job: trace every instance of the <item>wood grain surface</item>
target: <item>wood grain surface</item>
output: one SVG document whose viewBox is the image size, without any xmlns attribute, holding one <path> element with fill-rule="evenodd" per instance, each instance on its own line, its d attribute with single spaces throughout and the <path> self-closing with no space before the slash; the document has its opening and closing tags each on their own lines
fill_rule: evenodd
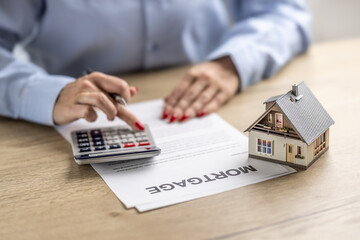
<svg viewBox="0 0 360 240">
<path fill-rule="evenodd" d="M 134 209 L 127 210 L 116 197 L 99 176 L 90 166 L 79 166 L 73 161 L 71 147 L 53 128 L 0 117 L 0 239 L 321 239 L 356 239 L 360 234 L 360 129 L 358 121 L 360 117 L 360 39 L 314 44 L 308 53 L 295 59 L 274 77 L 248 88 L 218 111 L 224 119 L 241 131 L 245 130 L 264 110 L 263 101 L 271 96 L 283 93 L 291 89 L 291 84 L 304 80 L 336 122 L 330 129 L 330 149 L 310 169 L 287 176 L 188 202 L 140 214 Z M 139 93 L 134 102 L 164 97 L 181 79 L 189 66 L 177 68 L 152 71 L 134 75 L 122 76 L 132 84 L 139 87 Z"/>
</svg>

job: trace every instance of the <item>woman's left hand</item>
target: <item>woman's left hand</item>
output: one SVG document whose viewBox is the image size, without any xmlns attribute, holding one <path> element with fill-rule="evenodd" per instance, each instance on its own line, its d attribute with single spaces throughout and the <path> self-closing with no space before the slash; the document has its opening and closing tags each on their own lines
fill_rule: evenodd
<svg viewBox="0 0 360 240">
<path fill-rule="evenodd" d="M 189 70 L 183 80 L 172 92 L 169 96 L 165 98 L 165 105 L 162 116 L 162 119 L 169 119 L 170 124 L 172 122 L 178 121 L 182 122 L 197 116 L 201 117 L 217 110 L 232 97 L 234 96 L 238 89 L 240 80 L 235 67 L 230 57 L 225 57 L 209 62 L 205 62 L 194 66 Z"/>
</svg>

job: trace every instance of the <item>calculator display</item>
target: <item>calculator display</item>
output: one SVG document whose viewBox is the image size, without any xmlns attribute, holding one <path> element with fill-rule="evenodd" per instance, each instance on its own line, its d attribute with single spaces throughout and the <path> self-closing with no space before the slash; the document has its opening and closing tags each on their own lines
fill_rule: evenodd
<svg viewBox="0 0 360 240">
<path fill-rule="evenodd" d="M 157 148 L 147 125 L 145 125 L 145 131 L 135 131 L 126 126 L 102 128 L 91 129 L 87 129 L 71 132 L 72 141 L 72 145 L 75 161 L 79 164 L 97 163 L 115 161 L 123 161 L 151 157 L 159 155 L 161 150 Z"/>
</svg>

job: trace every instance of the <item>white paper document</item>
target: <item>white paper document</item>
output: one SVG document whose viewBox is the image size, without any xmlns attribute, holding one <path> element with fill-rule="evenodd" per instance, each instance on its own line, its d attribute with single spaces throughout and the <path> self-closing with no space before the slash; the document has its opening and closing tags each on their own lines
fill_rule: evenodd
<svg viewBox="0 0 360 240">
<path fill-rule="evenodd" d="M 160 119 L 163 103 L 161 99 L 146 102 L 128 105 L 129 109 L 138 116 L 141 121 L 149 125 L 157 146 L 162 150 L 160 155 L 154 158 L 122 162 L 116 162 L 97 164 L 92 164 L 93 167 L 127 208 L 136 207 L 140 212 L 162 207 L 218 193 L 281 176 L 295 172 L 292 168 L 282 165 L 248 158 L 248 138 L 215 114 L 200 118 L 193 119 L 187 122 L 169 124 L 165 121 Z M 56 128 L 70 143 L 70 132 L 78 129 L 114 126 L 124 123 L 120 120 L 108 121 L 102 112 L 98 112 L 98 120 L 92 124 L 82 120 Z"/>
</svg>

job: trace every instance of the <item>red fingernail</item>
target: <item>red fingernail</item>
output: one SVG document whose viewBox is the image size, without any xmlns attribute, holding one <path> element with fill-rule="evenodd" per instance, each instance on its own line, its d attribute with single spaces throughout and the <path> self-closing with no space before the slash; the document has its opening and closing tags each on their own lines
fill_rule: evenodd
<svg viewBox="0 0 360 240">
<path fill-rule="evenodd" d="M 167 119 L 168 115 L 168 112 L 165 110 L 164 110 L 162 115 L 162 119 Z"/>
<path fill-rule="evenodd" d="M 205 111 L 201 111 L 198 115 L 198 117 L 202 117 L 206 115 L 206 112 Z"/>
<path fill-rule="evenodd" d="M 135 122 L 136 127 L 140 130 L 143 131 L 145 128 L 144 127 L 141 123 L 137 122 Z"/>
<path fill-rule="evenodd" d="M 189 116 L 185 114 L 180 118 L 180 120 L 178 121 L 183 122 L 188 119 Z"/>
<path fill-rule="evenodd" d="M 174 122 L 177 118 L 177 116 L 174 112 L 174 114 L 172 114 L 169 121 L 170 123 Z"/>
<path fill-rule="evenodd" d="M 135 90 L 138 91 L 140 89 L 137 87 L 135 87 Z"/>
</svg>

